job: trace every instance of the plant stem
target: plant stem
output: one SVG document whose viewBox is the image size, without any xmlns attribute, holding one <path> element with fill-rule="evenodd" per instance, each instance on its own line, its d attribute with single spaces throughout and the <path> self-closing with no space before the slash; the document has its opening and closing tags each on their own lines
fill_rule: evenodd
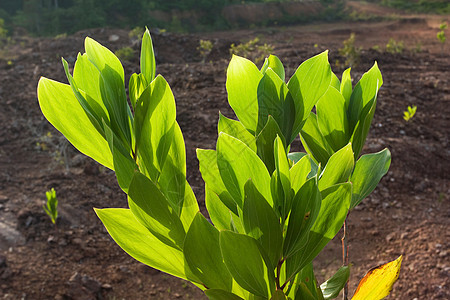
<svg viewBox="0 0 450 300">
<path fill-rule="evenodd" d="M 348 266 L 348 253 L 347 234 L 347 217 L 345 221 L 344 220 L 343 231 L 343 236 L 341 240 L 342 244 L 342 261 L 344 266 Z M 343 300 L 348 300 L 348 281 L 347 281 L 344 287 L 344 289 Z"/>
</svg>

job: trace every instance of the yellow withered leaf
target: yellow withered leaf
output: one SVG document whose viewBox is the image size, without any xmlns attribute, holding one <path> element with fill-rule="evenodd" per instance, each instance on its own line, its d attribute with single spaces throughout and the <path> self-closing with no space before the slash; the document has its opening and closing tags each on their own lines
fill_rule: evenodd
<svg viewBox="0 0 450 300">
<path fill-rule="evenodd" d="M 401 256 L 395 260 L 390 262 L 374 268 L 369 271 L 360 282 L 352 299 L 353 300 L 377 300 L 382 299 L 388 295 L 392 289 L 393 285 L 399 276 L 402 259 L 402 256 Z"/>
</svg>

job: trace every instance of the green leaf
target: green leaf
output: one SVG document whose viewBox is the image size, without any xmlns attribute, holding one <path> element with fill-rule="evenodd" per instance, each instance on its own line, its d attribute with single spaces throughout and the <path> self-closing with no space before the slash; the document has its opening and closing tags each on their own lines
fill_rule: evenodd
<svg viewBox="0 0 450 300">
<path fill-rule="evenodd" d="M 205 291 L 206 296 L 207 295 L 210 300 L 244 300 L 244 299 L 234 294 L 227 291 L 222 290 L 218 289 L 208 289 L 206 290 Z"/>
<path fill-rule="evenodd" d="M 376 61 L 374 65 L 370 70 L 364 74 L 353 90 L 348 107 L 348 114 L 349 128 L 352 133 L 355 128 L 358 121 L 365 119 L 364 111 L 368 112 L 366 106 L 372 106 L 371 103 L 372 99 L 374 99 L 383 83 L 381 72 L 378 68 Z"/>
<path fill-rule="evenodd" d="M 321 190 L 322 202 L 318 216 L 310 231 L 308 240 L 302 251 L 298 252 L 286 260 L 287 265 L 286 270 L 287 278 L 291 278 L 318 255 L 329 241 L 338 233 L 344 222 L 350 206 L 352 183 L 342 183 L 330 187 L 322 191 Z"/>
<path fill-rule="evenodd" d="M 177 277 L 184 279 L 192 280 L 194 278 L 188 278 L 185 273 L 185 263 L 182 251 L 169 246 L 162 242 L 151 233 L 140 223 L 137 220 L 129 209 L 115 208 L 110 208 L 106 209 L 94 209 L 111 236 L 122 249 L 135 259 L 147 265 Z"/>
<path fill-rule="evenodd" d="M 320 285 L 323 295 L 325 300 L 332 299 L 336 298 L 344 287 L 349 278 L 350 274 L 350 271 L 348 266 L 343 266 L 330 278 L 326 281 Z"/>
<path fill-rule="evenodd" d="M 245 185 L 245 197 L 242 214 L 243 223 L 246 233 L 257 240 L 265 251 L 271 263 L 272 269 L 275 268 L 280 258 L 283 240 L 279 219 L 272 208 L 264 197 L 259 192 L 254 185 L 250 178 Z"/>
<path fill-rule="evenodd" d="M 257 134 L 259 134 L 267 122 L 269 115 L 273 117 L 279 126 L 285 139 L 288 140 L 291 136 L 292 129 L 295 117 L 295 105 L 286 84 L 278 76 L 272 69 L 267 69 L 263 77 L 260 81 L 257 89 L 258 105 L 258 121 Z"/>
<path fill-rule="evenodd" d="M 219 236 L 221 250 L 224 261 L 228 269 L 238 284 L 242 287 L 255 295 L 267 298 L 272 294 L 275 286 L 275 282 L 273 270 L 267 265 L 266 258 L 263 258 L 256 240 L 251 237 L 229 231 L 221 231 Z"/>
<path fill-rule="evenodd" d="M 173 138 L 158 182 L 163 193 L 169 201 L 171 205 L 178 213 L 185 229 L 187 231 L 196 214 L 199 210 L 198 203 L 191 187 L 186 179 L 186 157 L 184 139 L 180 128 L 176 120 L 173 125 Z"/>
<path fill-rule="evenodd" d="M 208 222 L 202 214 L 198 212 L 191 225 L 187 233 L 184 245 L 183 252 L 187 262 L 194 275 L 201 280 L 204 285 L 209 288 L 220 289 L 228 291 L 231 291 L 232 285 L 232 278 L 223 261 L 219 243 L 219 231 Z"/>
<path fill-rule="evenodd" d="M 199 169 L 205 184 L 207 184 L 209 188 L 213 192 L 218 196 L 220 201 L 226 206 L 228 210 L 232 211 L 234 214 L 238 214 L 237 205 L 233 198 L 228 191 L 225 186 L 222 180 L 217 163 L 217 154 L 215 150 L 211 150 L 197 149 L 197 157 L 199 161 Z"/>
<path fill-rule="evenodd" d="M 336 90 L 340 90 L 340 86 L 341 84 L 337 76 L 332 72 L 331 73 L 331 81 L 330 86 L 336 89 Z"/>
<path fill-rule="evenodd" d="M 234 120 L 230 119 L 219 113 L 218 132 L 219 133 L 223 132 L 243 142 L 251 149 L 256 153 L 256 144 L 255 137 L 243 126 L 241 122 Z"/>
<path fill-rule="evenodd" d="M 319 190 L 323 190 L 333 185 L 340 183 L 347 182 L 352 174 L 354 166 L 354 159 L 353 155 L 352 146 L 350 142 L 349 144 L 331 156 L 323 172 L 319 181 Z"/>
<path fill-rule="evenodd" d="M 131 156 L 131 150 L 126 148 L 122 142 L 107 124 L 103 121 L 103 126 L 105 130 L 106 137 L 108 141 L 111 152 L 113 156 L 114 169 L 119 185 L 126 194 L 135 171 L 139 169 L 134 160 Z"/>
<path fill-rule="evenodd" d="M 257 90 L 259 82 L 263 76 L 254 63 L 245 58 L 233 55 L 227 70 L 226 88 L 228 93 L 228 101 L 238 118 L 247 129 L 252 133 L 256 132 L 258 121 L 258 107 Z"/>
<path fill-rule="evenodd" d="M 130 185 L 128 193 L 128 200 L 129 206 L 134 215 L 140 223 L 146 227 L 153 235 L 166 244 L 181 250 L 183 246 L 184 240 L 186 234 L 180 219 L 177 214 L 170 205 L 168 201 L 155 184 L 141 173 L 135 173 Z"/>
<path fill-rule="evenodd" d="M 287 299 L 286 296 L 282 290 L 276 290 L 273 294 L 271 298 L 269 299 L 272 300 L 285 300 Z"/>
<path fill-rule="evenodd" d="M 285 238 L 284 243 L 284 257 L 288 257 L 300 250 L 305 245 L 308 238 L 309 232 L 317 217 L 321 206 L 321 196 L 316 183 L 316 178 L 311 178 L 304 184 L 296 194 L 293 200 L 292 209 L 290 215 Z"/>
<path fill-rule="evenodd" d="M 135 110 L 136 104 L 136 103 L 140 97 L 147 87 L 146 81 L 143 74 L 137 74 L 135 73 L 130 77 L 128 89 L 129 87 L 129 94 L 131 105 L 132 103 L 133 110 Z"/>
<path fill-rule="evenodd" d="M 356 165 L 350 180 L 353 184 L 353 192 L 352 196 L 351 209 L 355 207 L 366 197 L 373 191 L 381 179 L 388 171 L 391 161 L 391 155 L 389 149 L 385 149 L 377 153 L 363 155 L 356 163 Z"/>
<path fill-rule="evenodd" d="M 94 126 L 74 95 L 70 86 L 43 77 L 39 80 L 38 87 L 38 94 L 39 104 L 42 112 L 49 122 L 67 138 L 69 142 L 81 152 L 95 160 L 101 164 L 111 169 L 114 169 L 113 164 L 112 155 L 106 140 Z"/>
<path fill-rule="evenodd" d="M 124 71 L 122 65 L 117 57 L 108 49 L 92 39 L 88 37 L 85 40 L 85 47 L 87 56 L 94 66 L 99 70 L 101 78 L 100 83 L 100 89 L 103 102 L 109 113 L 111 124 L 111 128 L 118 137 L 126 144 L 131 144 L 130 118 L 131 112 L 127 102 L 127 100 L 124 83 Z"/>
<path fill-rule="evenodd" d="M 317 300 L 317 298 L 313 296 L 313 295 L 306 285 L 305 283 L 301 282 L 298 287 L 297 291 L 295 295 L 295 300 Z"/>
<path fill-rule="evenodd" d="M 261 69 L 261 73 L 264 75 L 268 68 L 272 69 L 279 77 L 284 83 L 285 79 L 285 70 L 283 65 L 281 61 L 277 56 L 273 55 L 269 55 L 269 57 L 265 59 L 265 61 L 262 68 Z"/>
<path fill-rule="evenodd" d="M 279 136 L 275 139 L 274 146 L 274 155 L 277 178 L 278 181 L 277 186 L 281 189 L 278 193 L 279 197 L 274 199 L 275 207 L 281 207 L 281 210 L 283 218 L 287 217 L 290 210 L 293 194 L 291 191 L 290 177 L 289 164 L 283 143 L 283 142 Z"/>
<path fill-rule="evenodd" d="M 306 265 L 299 273 L 299 275 L 298 279 L 301 283 L 301 294 L 305 294 L 308 299 L 310 294 L 311 295 L 316 299 L 323 299 L 323 297 L 321 297 L 321 293 L 319 293 L 320 289 L 318 286 L 317 281 L 314 274 L 312 261 Z M 300 294 L 296 294 L 296 300 L 299 295 Z"/>
<path fill-rule="evenodd" d="M 267 123 L 259 134 L 256 138 L 257 152 L 258 155 L 264 163 L 270 175 L 275 170 L 274 151 L 273 153 L 274 147 L 274 141 L 278 135 L 283 141 L 284 146 L 285 145 L 285 141 L 282 133 L 277 123 L 272 116 L 269 116 Z"/>
<path fill-rule="evenodd" d="M 142 39 L 141 53 L 140 56 L 140 65 L 141 73 L 143 74 L 147 84 L 151 83 L 155 77 L 156 71 L 156 65 L 155 58 L 152 41 L 149 30 L 146 28 L 145 32 Z"/>
<path fill-rule="evenodd" d="M 219 196 L 213 191 L 209 187 L 207 183 L 205 183 L 205 203 L 211 220 L 217 229 L 222 230 L 226 229 L 227 230 L 235 231 L 241 233 L 245 232 L 241 221 L 238 216 L 227 207 Z"/>
<path fill-rule="evenodd" d="M 292 160 L 293 164 L 295 164 L 306 155 L 308 154 L 304 152 L 292 152 L 287 154 L 288 159 Z"/>
<path fill-rule="evenodd" d="M 333 150 L 333 151 L 337 151 L 347 144 L 351 135 L 349 131 L 347 116 L 345 108 L 345 100 L 339 91 L 333 87 L 330 87 L 316 105 L 317 118 L 320 131 L 322 135 Z"/>
<path fill-rule="evenodd" d="M 359 120 L 351 138 L 351 142 L 352 142 L 355 159 L 359 157 L 363 147 L 371 125 L 374 115 L 376 107 L 376 95 L 370 104 L 366 106 L 361 114 L 362 119 Z M 364 112 L 368 111 L 367 114 Z"/>
<path fill-rule="evenodd" d="M 150 179 L 156 181 L 163 167 L 169 151 L 174 135 L 174 126 L 176 115 L 175 101 L 171 90 L 168 84 L 162 76 L 158 75 L 156 79 L 151 84 L 141 95 L 136 103 L 134 124 L 136 143 L 135 150 L 139 157 L 139 164 Z"/>
<path fill-rule="evenodd" d="M 324 167 L 330 157 L 334 152 L 331 148 L 319 129 L 317 117 L 314 113 L 311 112 L 309 117 L 306 121 L 300 133 L 302 143 L 306 150 L 313 158 L 316 162 L 322 164 Z"/>
<path fill-rule="evenodd" d="M 345 111 L 349 110 L 348 109 L 349 104 L 352 92 L 352 81 L 350 71 L 351 73 L 351 68 L 349 68 L 344 71 L 342 75 L 342 79 L 340 87 L 340 92 L 344 98 L 345 100 Z"/>
<path fill-rule="evenodd" d="M 296 193 L 297 193 L 304 183 L 306 182 L 311 171 L 311 160 L 309 156 L 310 155 L 305 155 L 297 162 L 293 165 L 289 171 L 290 175 L 291 187 L 295 194 Z"/>
<path fill-rule="evenodd" d="M 310 112 L 319 99 L 323 96 L 330 86 L 331 80 L 331 68 L 328 61 L 328 51 L 326 51 L 309 59 L 302 63 L 288 82 L 288 88 L 294 100 L 295 106 L 295 112 L 296 116 L 290 140 L 292 141 L 300 131 L 309 115 Z"/>
<path fill-rule="evenodd" d="M 217 145 L 217 163 L 221 177 L 225 186 L 239 207 L 243 208 L 244 190 L 245 183 L 251 178 L 257 189 L 272 206 L 273 202 L 269 185 L 270 177 L 264 164 L 254 151 L 246 146 L 243 142 L 224 133 L 220 133 L 218 138 Z"/>
</svg>

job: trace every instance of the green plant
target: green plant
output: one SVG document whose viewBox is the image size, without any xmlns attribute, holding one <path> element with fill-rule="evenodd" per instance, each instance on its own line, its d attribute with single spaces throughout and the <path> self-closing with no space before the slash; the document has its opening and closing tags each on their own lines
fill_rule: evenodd
<svg viewBox="0 0 450 300">
<path fill-rule="evenodd" d="M 230 47 L 230 55 L 236 55 L 251 59 L 257 64 L 262 61 L 273 52 L 273 45 L 265 43 L 264 45 L 258 45 L 260 39 L 257 37 L 247 42 L 236 45 L 233 43 Z"/>
<path fill-rule="evenodd" d="M 202 63 L 204 63 L 207 57 L 211 52 L 213 48 L 213 44 L 211 41 L 207 40 L 202 40 L 200 39 L 199 43 L 199 47 L 197 47 L 198 52 L 199 51 L 202 58 Z"/>
<path fill-rule="evenodd" d="M 408 106 L 407 111 L 404 111 L 404 117 L 403 115 L 404 120 L 408 122 L 411 118 L 412 119 L 416 112 L 417 108 L 418 107 L 414 105 L 411 107 L 412 106 Z"/>
<path fill-rule="evenodd" d="M 437 34 L 437 39 L 440 41 L 441 45 L 441 51 L 443 54 L 444 50 L 444 46 L 446 41 L 446 37 L 445 30 L 446 30 L 448 26 L 447 22 L 442 22 L 439 27 L 440 31 Z"/>
<path fill-rule="evenodd" d="M 361 52 L 361 47 L 356 47 L 355 44 L 355 34 L 351 33 L 350 37 L 347 40 L 343 41 L 343 47 L 338 50 L 340 55 L 344 56 L 345 60 L 345 64 L 350 67 L 354 67 L 358 65 L 359 63 Z"/>
<path fill-rule="evenodd" d="M 141 27 L 137 26 L 139 27 L 134 27 L 128 34 L 129 38 L 133 40 L 140 40 L 145 31 L 146 30 L 142 27 Z"/>
<path fill-rule="evenodd" d="M 53 187 L 52 189 L 46 192 L 46 196 L 47 200 L 45 206 L 44 204 L 43 208 L 46 213 L 50 218 L 53 224 L 56 224 L 56 220 L 58 216 L 58 199 L 57 199 L 55 191 Z"/>
<path fill-rule="evenodd" d="M 134 50 L 130 47 L 124 47 L 120 49 L 118 49 L 115 53 L 115 54 L 119 59 L 124 61 L 128 61 L 132 60 L 135 54 L 134 55 Z"/>
<path fill-rule="evenodd" d="M 5 25 L 4 19 L 0 18 L 0 38 L 6 38 L 7 36 L 7 30 L 4 25 Z"/>
<path fill-rule="evenodd" d="M 397 42 L 394 38 L 390 38 L 387 44 L 386 45 L 386 52 L 393 54 L 398 54 L 402 53 L 404 49 L 404 45 L 403 41 L 399 41 Z"/>
<path fill-rule="evenodd" d="M 259 70 L 249 59 L 234 55 L 228 67 L 226 85 L 229 103 L 239 120 L 232 120 L 220 114 L 216 149 L 197 149 L 200 171 L 205 182 L 205 201 L 212 224 L 200 213 L 195 196 L 186 179 L 186 160 L 184 140 L 176 119 L 175 101 L 169 85 L 161 75 L 156 76 L 155 59 L 150 35 L 147 30 L 142 39 L 140 73 L 131 75 L 129 86 L 129 107 L 125 91 L 123 67 L 113 53 L 90 38 L 85 41 L 86 53 L 78 56 L 72 76 L 67 62 L 62 59 L 69 85 L 42 77 L 38 85 L 38 98 L 43 114 L 79 150 L 115 172 L 119 185 L 128 197 L 128 209 L 116 208 L 94 209 L 114 240 L 131 256 L 148 265 L 191 282 L 204 291 L 210 299 L 334 299 L 346 284 L 350 270 L 345 265 L 319 287 L 315 278 L 312 261 L 341 228 L 349 211 L 371 193 L 390 166 L 390 152 L 386 149 L 378 153 L 364 155 L 355 163 L 363 146 L 375 109 L 377 92 L 382 83 L 381 74 L 376 64 L 361 79 L 353 90 L 349 70 L 345 71 L 341 83 L 331 70 L 326 51 L 302 63 L 286 84 L 284 65 L 276 56 L 270 55 Z M 353 299 L 378 299 L 387 295 L 393 283 L 397 279 L 402 257 L 372 271 L 361 281 Z M 290 145 L 299 133 L 308 153 L 289 153 Z M 315 105 L 317 114 L 310 112 Z"/>
</svg>

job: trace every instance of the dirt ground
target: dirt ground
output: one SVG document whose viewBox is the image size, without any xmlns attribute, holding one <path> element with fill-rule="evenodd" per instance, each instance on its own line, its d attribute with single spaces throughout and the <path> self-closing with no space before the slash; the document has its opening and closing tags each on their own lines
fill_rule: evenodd
<svg viewBox="0 0 450 300">
<path fill-rule="evenodd" d="M 290 76 L 302 61 L 326 49 L 330 50 L 330 62 L 335 73 L 342 74 L 345 59 L 337 52 L 352 31 L 356 34 L 356 45 L 362 47 L 360 64 L 351 70 L 355 81 L 377 61 L 384 77 L 374 121 L 364 151 L 375 152 L 388 147 L 392 153 L 391 169 L 373 193 L 351 213 L 348 219 L 351 269 L 350 294 L 368 269 L 404 255 L 401 274 L 389 299 L 450 299 L 449 171 L 450 167 L 450 45 L 442 50 L 436 38 L 437 28 L 443 16 L 412 16 L 402 15 L 383 22 L 317 24 L 313 25 L 187 35 L 153 33 L 158 65 L 157 72 L 163 75 L 172 87 L 177 103 L 177 118 L 186 140 L 188 178 L 204 212 L 204 188 L 195 154 L 195 148 L 213 148 L 217 137 L 218 112 L 235 117 L 226 100 L 225 79 L 230 45 L 256 37 L 274 46 L 274 53 L 281 58 Z M 78 51 L 83 51 L 84 36 L 90 36 L 114 51 L 128 45 L 136 50 L 135 60 L 123 63 L 127 77 L 139 69 L 137 44 L 133 44 L 125 30 L 95 29 L 56 39 L 20 38 L 0 60 L 0 299 L 205 299 L 200 290 L 189 284 L 134 261 L 114 243 L 93 211 L 93 207 L 126 207 L 126 200 L 117 183 L 114 174 L 77 152 L 42 116 L 36 98 L 37 81 L 43 76 L 66 82 L 60 57 L 64 56 L 72 65 Z M 340 237 L 339 233 L 315 261 L 319 281 L 331 275 L 341 264 Z M 46 189 L 56 189 L 60 204 L 60 218 L 55 229 L 42 209 Z M 203 65 L 197 49 L 200 38 L 214 41 L 214 48 Z M 405 52 L 397 54 L 386 53 L 383 49 L 390 38 L 404 41 Z M 402 117 L 408 105 L 417 105 L 417 113 L 411 121 L 405 122 Z M 298 141 L 293 150 L 301 150 Z M 380 52 L 371 48 L 378 45 Z"/>
</svg>

